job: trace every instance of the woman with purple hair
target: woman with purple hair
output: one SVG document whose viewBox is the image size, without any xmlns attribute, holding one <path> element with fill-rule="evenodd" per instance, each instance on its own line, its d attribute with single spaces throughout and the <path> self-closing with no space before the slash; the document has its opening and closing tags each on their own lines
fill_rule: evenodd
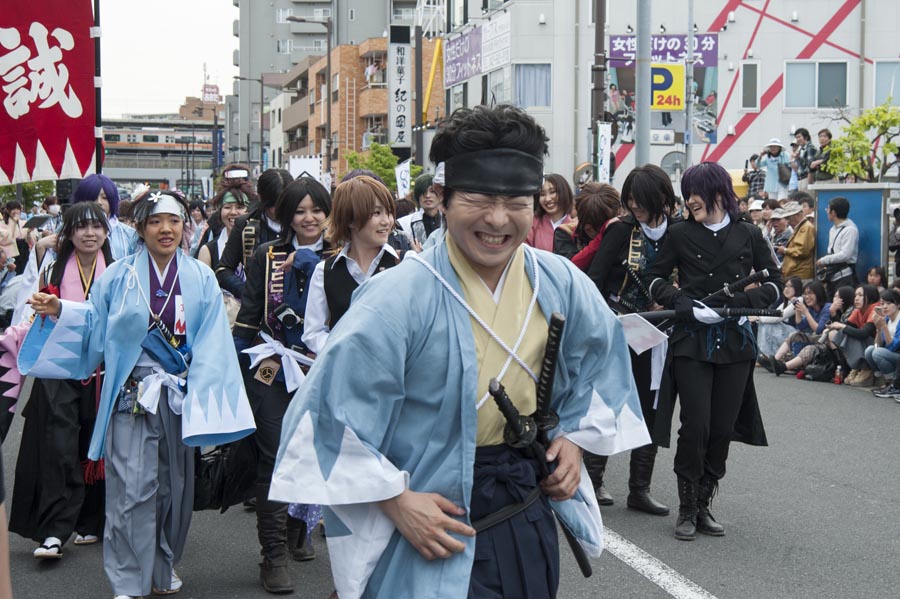
<svg viewBox="0 0 900 599">
<path fill-rule="evenodd" d="M 688 213 L 686 220 L 672 225 L 656 260 L 647 272 L 647 284 L 655 302 L 676 311 L 678 318 L 669 335 L 669 344 L 653 434 L 654 443 L 668 447 L 675 396 L 680 397 L 680 426 L 674 463 L 680 501 L 675 537 L 681 540 L 694 540 L 697 531 L 714 536 L 724 536 L 724 527 L 713 518 L 708 507 L 724 474 L 731 439 L 754 445 L 767 445 L 752 380 L 752 371 L 757 352 L 756 341 L 746 318 L 721 317 L 710 308 L 767 308 L 780 300 L 782 281 L 770 249 L 758 227 L 739 219 L 739 209 L 728 171 L 716 163 L 705 162 L 686 169 L 680 186 Z M 711 300 L 708 296 L 764 268 L 769 273 L 757 287 L 720 294 Z M 677 269 L 677 288 L 668 278 Z"/>
<path fill-rule="evenodd" d="M 76 203 L 86 201 L 98 202 L 108 217 L 110 226 L 109 239 L 112 250 L 113 258 L 117 260 L 134 253 L 138 239 L 138 235 L 134 229 L 119 223 L 117 218 L 120 198 L 117 187 L 110 178 L 102 174 L 91 174 L 82 180 L 74 192 L 72 200 Z"/>
</svg>

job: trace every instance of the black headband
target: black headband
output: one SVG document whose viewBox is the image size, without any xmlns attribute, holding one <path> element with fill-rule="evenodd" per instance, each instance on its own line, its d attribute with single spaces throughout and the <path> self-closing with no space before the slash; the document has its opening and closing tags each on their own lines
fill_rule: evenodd
<svg viewBox="0 0 900 599">
<path fill-rule="evenodd" d="M 453 156 L 444 163 L 444 186 L 456 190 L 493 195 L 518 196 L 532 196 L 539 193 L 543 180 L 543 161 L 534 156 L 518 150 L 507 148 L 497 148 L 477 151 Z"/>
</svg>

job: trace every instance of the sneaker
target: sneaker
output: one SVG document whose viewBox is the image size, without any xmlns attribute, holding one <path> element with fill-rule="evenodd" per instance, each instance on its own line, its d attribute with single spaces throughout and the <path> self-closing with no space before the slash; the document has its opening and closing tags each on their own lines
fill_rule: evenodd
<svg viewBox="0 0 900 599">
<path fill-rule="evenodd" d="M 867 387 L 872 385 L 874 381 L 874 377 L 871 370 L 866 369 L 859 371 L 857 377 L 847 384 L 851 386 L 856 387 Z"/>
<path fill-rule="evenodd" d="M 850 372 L 844 380 L 844 384 L 852 385 L 856 379 L 860 374 L 860 371 L 856 369 L 851 369 Z"/>
<path fill-rule="evenodd" d="M 892 383 L 883 387 L 872 391 L 873 395 L 880 398 L 894 398 L 900 394 L 900 389 L 896 388 Z"/>
</svg>

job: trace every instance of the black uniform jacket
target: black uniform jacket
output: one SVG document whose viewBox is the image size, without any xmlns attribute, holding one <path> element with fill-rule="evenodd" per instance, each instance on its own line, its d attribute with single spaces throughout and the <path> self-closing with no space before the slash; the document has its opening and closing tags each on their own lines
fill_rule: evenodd
<svg viewBox="0 0 900 599">
<path fill-rule="evenodd" d="M 228 291 L 237 298 L 241 299 L 244 282 L 235 273 L 235 269 L 244 262 L 243 239 L 243 232 L 248 223 L 252 226 L 256 226 L 258 233 L 255 243 L 255 247 L 278 239 L 279 233 L 269 228 L 266 223 L 264 210 L 259 208 L 237 218 L 219 260 L 219 266 L 215 271 L 217 279 L 221 288 Z M 250 272 L 249 264 L 245 264 L 245 271 Z"/>
<path fill-rule="evenodd" d="M 734 297 L 711 303 L 716 306 L 767 308 L 780 300 L 782 285 L 781 277 L 770 248 L 757 227 L 740 220 L 734 220 L 716 233 L 691 219 L 670 226 L 656 261 L 647 271 L 645 280 L 656 302 L 670 309 L 682 294 L 698 301 L 729 284 L 767 268 L 769 275 L 758 287 L 734 293 Z M 666 369 L 661 386 L 653 439 L 659 445 L 668 446 L 671 427 L 671 418 L 677 393 L 671 371 L 672 357 L 684 357 L 720 364 L 755 360 L 757 351 L 755 341 L 748 327 L 739 325 L 735 319 L 716 325 L 705 325 L 696 322 L 678 323 L 671 329 Z M 766 445 L 766 440 L 753 384 L 751 369 L 733 439 L 755 445 Z M 677 268 L 678 289 L 668 282 L 669 276 Z"/>
</svg>

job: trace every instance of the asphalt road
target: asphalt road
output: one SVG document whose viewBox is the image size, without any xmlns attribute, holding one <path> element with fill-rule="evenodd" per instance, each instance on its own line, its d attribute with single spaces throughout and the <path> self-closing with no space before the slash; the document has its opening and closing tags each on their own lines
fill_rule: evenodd
<svg viewBox="0 0 900 599">
<path fill-rule="evenodd" d="M 712 510 L 728 531 L 724 538 L 700 537 L 690 544 L 671 537 L 677 500 L 671 450 L 660 451 L 653 494 L 675 509 L 669 518 L 639 514 L 625 508 L 628 462 L 626 455 L 612 458 L 607 486 L 618 502 L 602 512 L 607 527 L 706 591 L 703 595 L 669 586 L 668 592 L 608 551 L 595 563 L 595 576 L 584 580 L 569 555 L 563 555 L 560 599 L 605 597 L 644 599 L 680 597 L 827 599 L 900 597 L 900 434 L 900 406 L 892 400 L 876 399 L 866 391 L 757 373 L 756 380 L 770 445 L 767 449 L 733 445 L 728 472 Z M 185 558 L 178 569 L 186 585 L 178 597 L 202 599 L 256 598 L 271 597 L 259 587 L 254 514 L 235 508 L 223 515 L 207 512 L 195 514 Z M 82 547 L 66 544 L 64 559 L 50 565 L 31 558 L 34 542 L 14 536 L 10 539 L 13 586 L 17 599 L 93 599 L 113 596 L 102 568 L 100 545 Z M 315 543 L 319 556 L 314 562 L 292 563 L 297 599 L 325 599 L 333 589 L 324 540 L 317 535 Z M 18 417 L 4 447 L 5 488 L 10 489 L 22 422 Z"/>
</svg>

